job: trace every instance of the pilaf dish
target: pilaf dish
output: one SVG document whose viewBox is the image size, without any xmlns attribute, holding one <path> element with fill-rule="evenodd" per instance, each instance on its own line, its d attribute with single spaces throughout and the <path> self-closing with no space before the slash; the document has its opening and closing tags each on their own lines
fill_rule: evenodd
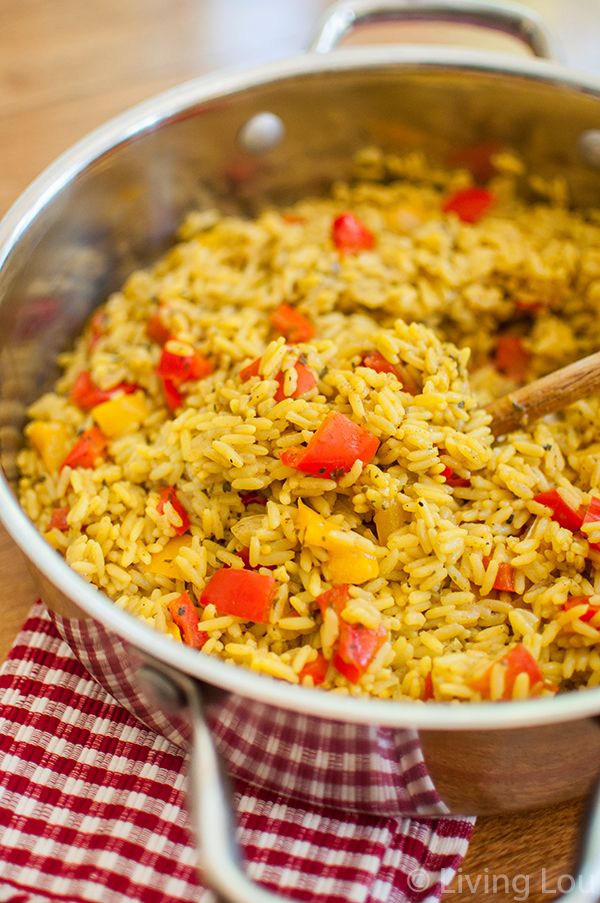
<svg viewBox="0 0 600 903">
<path fill-rule="evenodd" d="M 596 396 L 495 441 L 481 403 L 597 349 L 600 308 L 600 214 L 570 211 L 562 183 L 528 179 L 517 158 L 497 152 L 486 187 L 474 184 L 469 171 L 433 169 L 417 154 L 401 158 L 368 148 L 357 159 L 357 181 L 334 185 L 329 197 L 304 200 L 285 210 L 266 210 L 253 221 L 206 211 L 188 215 L 175 246 L 153 266 L 135 273 L 94 314 L 75 346 L 61 356 L 62 377 L 30 407 L 26 446 L 19 456 L 21 504 L 49 542 L 77 572 L 125 609 L 172 637 L 209 654 L 281 679 L 337 692 L 391 699 L 466 701 L 517 699 L 600 685 L 600 399 Z M 525 183 L 538 196 L 528 203 L 518 199 Z"/>
</svg>

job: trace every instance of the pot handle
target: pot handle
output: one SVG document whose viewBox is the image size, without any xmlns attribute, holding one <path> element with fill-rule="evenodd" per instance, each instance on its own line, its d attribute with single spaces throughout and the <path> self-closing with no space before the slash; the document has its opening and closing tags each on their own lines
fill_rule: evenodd
<svg viewBox="0 0 600 903">
<path fill-rule="evenodd" d="M 139 676 L 143 689 L 163 708 L 170 712 L 186 715 L 191 724 L 193 733 L 189 764 L 188 796 L 193 827 L 198 847 L 198 861 L 202 878 L 215 895 L 216 903 L 292 903 L 289 899 L 256 884 L 247 875 L 237 841 L 233 802 L 230 784 L 204 715 L 204 700 L 219 691 L 165 665 L 154 663 L 141 666 Z M 600 898 L 600 781 L 590 800 L 587 816 L 581 830 L 581 851 L 569 893 L 557 899 L 555 903 L 596 903 Z"/>
<path fill-rule="evenodd" d="M 541 18 L 532 11 L 519 5 L 491 0 L 398 0 L 338 0 L 326 13 L 310 49 L 319 53 L 327 53 L 335 49 L 342 39 L 359 25 L 387 21 L 434 21 L 473 25 L 509 34 L 527 46 L 536 57 L 559 61 L 560 57 L 554 38 Z"/>
</svg>

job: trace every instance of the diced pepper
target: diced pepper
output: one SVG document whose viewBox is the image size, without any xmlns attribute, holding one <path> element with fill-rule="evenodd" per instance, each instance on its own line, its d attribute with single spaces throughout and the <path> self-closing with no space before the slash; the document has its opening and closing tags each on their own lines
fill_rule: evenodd
<svg viewBox="0 0 600 903">
<path fill-rule="evenodd" d="M 146 332 L 149 338 L 158 344 L 163 345 L 172 338 L 171 334 L 161 317 L 160 313 L 156 312 L 148 318 L 146 326 Z"/>
<path fill-rule="evenodd" d="M 387 638 L 387 632 L 383 625 L 376 629 L 368 628 L 360 624 L 349 624 L 340 617 L 339 624 L 339 637 L 337 645 L 337 650 L 333 657 L 332 662 L 335 668 L 350 682 L 355 683 L 363 676 L 371 662 Z"/>
<path fill-rule="evenodd" d="M 373 459 L 379 446 L 379 440 L 372 434 L 356 424 L 344 415 L 335 411 L 329 413 L 317 430 L 305 448 L 291 448 L 281 453 L 280 458 L 285 465 L 304 472 L 325 478 L 337 479 L 350 470 L 358 458 L 366 465 Z"/>
<path fill-rule="evenodd" d="M 163 378 L 163 388 L 167 405 L 172 412 L 176 411 L 183 403 L 183 396 L 177 388 L 173 380 Z"/>
<path fill-rule="evenodd" d="M 584 521 L 584 516 L 583 512 L 578 511 L 568 504 L 563 498 L 558 490 L 554 489 L 541 493 L 534 497 L 534 501 L 551 509 L 551 519 L 557 522 L 560 526 L 575 532 L 580 529 Z"/>
<path fill-rule="evenodd" d="M 335 218 L 332 225 L 332 240 L 337 250 L 347 253 L 357 253 L 364 250 L 369 250 L 373 248 L 375 241 L 373 233 L 369 230 L 361 220 L 352 213 L 347 212 Z"/>
<path fill-rule="evenodd" d="M 266 506 L 267 502 L 266 498 L 258 493 L 252 492 L 246 493 L 240 493 L 240 499 L 243 505 L 247 507 L 252 504 L 256 504 L 262 506 Z"/>
<path fill-rule="evenodd" d="M 277 375 L 278 388 L 275 394 L 274 398 L 277 403 L 287 397 L 298 398 L 312 390 L 318 384 L 312 371 L 304 364 L 299 361 L 294 365 L 297 375 L 297 382 L 296 389 L 289 396 L 285 394 L 284 387 L 284 374 L 280 371 Z"/>
<path fill-rule="evenodd" d="M 373 518 L 376 526 L 378 539 L 382 545 L 386 545 L 390 535 L 406 523 L 407 517 L 399 502 L 395 499 L 387 508 L 378 510 Z"/>
<path fill-rule="evenodd" d="M 423 693 L 423 701 L 429 701 L 434 699 L 434 687 L 433 682 L 432 673 L 430 670 L 425 677 Z"/>
<path fill-rule="evenodd" d="M 379 575 L 379 566 L 375 556 L 361 550 L 354 550 L 348 547 L 344 549 L 337 548 L 330 551 L 328 562 L 328 569 L 331 582 L 336 584 L 348 581 L 353 584 L 361 584 L 375 578 Z"/>
<path fill-rule="evenodd" d="M 111 399 L 120 392 L 127 394 L 131 394 L 139 390 L 140 386 L 124 382 L 119 383 L 109 390 L 103 390 L 94 383 L 89 372 L 90 371 L 82 371 L 78 376 L 71 391 L 69 396 L 70 400 L 82 410 L 87 411 L 100 404 Z"/>
<path fill-rule="evenodd" d="M 72 438 L 67 426 L 61 423 L 49 423 L 35 420 L 26 427 L 26 434 L 43 461 L 45 467 L 50 473 L 58 470 L 70 448 Z"/>
<path fill-rule="evenodd" d="M 315 335 L 315 330 L 311 321 L 296 309 L 286 304 L 281 304 L 271 313 L 270 320 L 275 331 L 286 338 L 287 341 L 293 344 L 310 341 Z"/>
<path fill-rule="evenodd" d="M 585 528 L 586 525 L 600 521 L 600 498 L 596 497 L 593 497 L 585 513 L 582 523 L 583 532 L 587 539 Z M 600 551 L 600 542 L 589 542 L 589 548 L 596 551 Z"/>
<path fill-rule="evenodd" d="M 467 168 L 475 177 L 478 181 L 488 181 L 494 173 L 495 168 L 493 162 L 493 158 L 502 148 L 497 144 L 488 142 L 466 146 L 454 151 L 448 156 L 448 162 L 454 167 Z"/>
<path fill-rule="evenodd" d="M 468 487 L 471 485 L 471 481 L 467 478 L 463 478 L 455 474 L 453 470 L 449 466 L 445 465 L 441 473 L 441 475 L 449 486 L 454 487 Z"/>
<path fill-rule="evenodd" d="M 56 529 L 63 532 L 67 531 L 69 527 L 67 520 L 67 515 L 70 509 L 67 505 L 63 507 L 58 507 L 53 509 L 48 529 Z"/>
<path fill-rule="evenodd" d="M 548 304 L 541 301 L 533 301 L 518 299 L 514 302 L 517 309 L 527 313 L 536 314 L 548 308 Z"/>
<path fill-rule="evenodd" d="M 123 394 L 102 403 L 94 407 L 91 412 L 92 416 L 104 434 L 110 437 L 118 437 L 138 428 L 140 424 L 144 422 L 148 414 L 148 409 L 146 404 L 145 395 L 142 391 L 137 391 L 132 394 Z"/>
<path fill-rule="evenodd" d="M 587 610 L 583 614 L 579 616 L 579 620 L 586 622 L 591 621 L 600 610 L 600 606 L 593 605 L 589 604 L 590 596 L 578 596 L 576 597 L 569 597 L 563 606 L 563 610 L 568 611 L 575 607 L 582 605 L 587 605 Z"/>
<path fill-rule="evenodd" d="M 500 664 L 505 668 L 503 699 L 507 700 L 512 699 L 514 683 L 519 674 L 524 672 L 528 674 L 530 689 L 534 690 L 543 680 L 541 671 L 535 659 L 522 645 L 518 644 L 512 649 L 500 660 Z M 491 666 L 477 679 L 471 681 L 471 686 L 485 698 L 489 698 L 490 690 Z"/>
<path fill-rule="evenodd" d="M 89 344 L 90 350 L 93 350 L 102 336 L 104 335 L 106 330 L 107 316 L 104 309 L 100 309 L 93 314 L 90 320 L 90 335 Z"/>
<path fill-rule="evenodd" d="M 174 560 L 179 554 L 182 548 L 189 547 L 192 540 L 189 535 L 175 536 L 167 542 L 161 551 L 154 554 L 148 568 L 152 574 L 168 577 L 174 579 L 181 579 L 183 575 L 181 573 L 174 562 Z"/>
<path fill-rule="evenodd" d="M 201 597 L 201 605 L 213 604 L 219 613 L 231 615 L 249 621 L 260 623 L 268 622 L 271 606 L 276 590 L 276 583 L 273 577 L 244 569 L 221 568 L 213 575 L 206 585 Z"/>
<path fill-rule="evenodd" d="M 271 570 L 275 570 L 277 565 L 263 565 L 259 564 L 255 566 L 250 564 L 250 552 L 248 548 L 242 548 L 235 553 L 240 557 L 244 564 L 244 567 L 249 570 L 256 570 L 261 567 L 265 567 Z"/>
<path fill-rule="evenodd" d="M 170 380 L 177 385 L 192 380 L 202 379 L 214 371 L 212 362 L 195 351 L 189 346 L 171 339 L 167 343 L 163 349 L 157 368 L 157 374 L 165 380 Z"/>
<path fill-rule="evenodd" d="M 259 369 L 261 361 L 261 358 L 258 358 L 250 364 L 240 370 L 240 379 L 244 382 L 250 379 L 251 377 L 259 375 Z"/>
<path fill-rule="evenodd" d="M 302 542 L 308 545 L 328 549 L 337 544 L 332 540 L 330 535 L 333 530 L 340 529 L 327 519 L 323 517 L 299 500 L 298 505 L 298 513 L 296 521 L 296 525 L 301 533 Z"/>
<path fill-rule="evenodd" d="M 497 574 L 493 586 L 493 588 L 499 591 L 511 592 L 515 592 L 514 583 L 514 570 L 511 564 L 507 562 L 499 562 Z M 483 556 L 483 565 L 487 569 L 491 560 L 490 556 Z"/>
<path fill-rule="evenodd" d="M 67 465 L 74 469 L 78 467 L 90 469 L 95 467 L 99 459 L 103 458 L 107 445 L 107 440 L 105 436 L 98 427 L 93 426 L 82 434 L 69 453 L 61 465 L 61 469 Z"/>
<path fill-rule="evenodd" d="M 497 370 L 516 382 L 522 382 L 525 378 L 530 362 L 530 355 L 524 346 L 520 337 L 515 335 L 506 334 L 499 337 L 496 348 L 495 357 L 495 366 Z"/>
<path fill-rule="evenodd" d="M 339 616 L 345 607 L 350 597 L 349 592 L 349 586 L 346 584 L 340 584 L 320 594 L 315 600 L 320 610 L 322 616 L 324 617 L 326 610 L 330 607 L 334 609 L 335 613 Z"/>
<path fill-rule="evenodd" d="M 172 527 L 177 535 L 181 535 L 187 532 L 190 526 L 190 521 L 186 510 L 180 501 L 174 487 L 168 487 L 161 492 L 157 508 L 158 513 L 162 515 L 166 504 L 169 503 L 181 520 L 181 525 Z"/>
<path fill-rule="evenodd" d="M 392 364 L 378 350 L 371 350 L 363 354 L 361 361 L 361 365 L 380 373 L 391 373 L 397 378 L 404 390 L 410 394 L 415 395 L 419 393 L 419 389 L 414 380 L 410 375 L 407 369 L 402 364 Z"/>
<path fill-rule="evenodd" d="M 488 211 L 495 201 L 494 195 L 489 191 L 483 188 L 475 187 L 470 187 L 459 191 L 446 199 L 442 206 L 443 212 L 456 214 L 460 220 L 466 223 L 473 224 L 479 221 Z"/>
<path fill-rule="evenodd" d="M 301 682 L 307 677 L 311 677 L 315 687 L 323 683 L 326 677 L 329 665 L 328 661 L 321 652 L 318 652 L 317 657 L 314 661 L 307 663 L 301 670 L 298 675 Z"/>
<path fill-rule="evenodd" d="M 174 622 L 180 630 L 182 639 L 185 644 L 196 649 L 202 649 L 208 638 L 208 633 L 199 629 L 199 617 L 196 609 L 192 601 L 187 592 L 183 592 L 178 598 L 171 601 L 168 606 L 168 609 Z"/>
<path fill-rule="evenodd" d="M 282 215 L 282 219 L 288 224 L 306 224 L 306 219 L 304 216 L 290 212 L 283 212 Z"/>
</svg>

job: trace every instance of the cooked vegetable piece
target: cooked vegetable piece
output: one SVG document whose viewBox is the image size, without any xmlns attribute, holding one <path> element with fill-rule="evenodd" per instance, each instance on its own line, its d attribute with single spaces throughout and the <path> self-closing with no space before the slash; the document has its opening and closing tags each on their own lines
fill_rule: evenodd
<svg viewBox="0 0 600 903">
<path fill-rule="evenodd" d="M 177 535 L 181 535 L 187 532 L 190 526 L 190 521 L 186 510 L 178 497 L 174 487 L 169 487 L 161 491 L 159 501 L 157 505 L 157 512 L 162 515 L 166 504 L 169 503 L 175 511 L 181 520 L 181 524 L 178 526 L 171 525 Z"/>
<path fill-rule="evenodd" d="M 280 304 L 271 314 L 270 319 L 272 326 L 277 333 L 284 336 L 286 340 L 292 344 L 300 343 L 310 341 L 315 335 L 314 327 L 310 320 L 296 309 L 286 304 Z"/>
<path fill-rule="evenodd" d="M 499 591 L 514 592 L 514 570 L 511 564 L 507 562 L 500 562 L 498 568 L 497 574 L 493 586 L 493 588 Z M 483 556 L 483 565 L 487 569 L 491 560 L 490 556 Z"/>
<path fill-rule="evenodd" d="M 254 566 L 250 564 L 250 552 L 249 548 L 245 547 L 238 550 L 236 554 L 240 557 L 244 564 L 245 568 L 252 571 L 257 570 L 261 567 L 265 567 L 270 570 L 275 570 L 277 566 L 275 565 L 266 565 L 258 564 Z"/>
<path fill-rule="evenodd" d="M 67 520 L 67 515 L 70 510 L 68 506 L 54 508 L 52 511 L 48 530 L 49 529 L 56 529 L 63 532 L 67 531 L 69 527 Z"/>
<path fill-rule="evenodd" d="M 99 459 L 103 458 L 107 445 L 107 440 L 105 436 L 98 427 L 93 426 L 82 434 L 64 460 L 61 467 L 69 466 L 74 469 L 78 467 L 91 469 L 95 467 Z"/>
<path fill-rule="evenodd" d="M 172 412 L 176 411 L 183 403 L 183 396 L 179 391 L 174 381 L 170 379 L 162 378 L 163 388 L 167 405 Z"/>
<path fill-rule="evenodd" d="M 280 458 L 285 465 L 304 472 L 325 478 L 337 479 L 352 468 L 356 460 L 360 459 L 366 465 L 373 459 L 379 446 L 379 440 L 372 434 L 339 412 L 332 411 L 328 414 L 311 439 L 306 447 L 289 449 L 281 453 Z"/>
<path fill-rule="evenodd" d="M 251 377 L 259 375 L 259 369 L 261 361 L 261 358 L 257 358 L 250 364 L 240 370 L 240 379 L 244 382 L 250 379 Z"/>
<path fill-rule="evenodd" d="M 104 434 L 110 437 L 119 437 L 130 431 L 137 429 L 144 421 L 148 415 L 148 409 L 146 404 L 145 395 L 142 391 L 136 391 L 132 394 L 123 394 L 102 403 L 94 407 L 91 412 L 94 419 Z"/>
<path fill-rule="evenodd" d="M 361 365 L 380 373 L 391 373 L 397 378 L 404 390 L 410 394 L 415 395 L 420 391 L 415 381 L 410 375 L 406 367 L 401 364 L 392 364 L 378 350 L 371 350 L 363 354 L 361 361 Z"/>
<path fill-rule="evenodd" d="M 458 191 L 446 199 L 442 206 L 442 210 L 446 213 L 455 213 L 461 221 L 471 224 L 478 222 L 488 211 L 495 201 L 494 195 L 489 191 L 483 188 L 475 187 L 470 187 Z"/>
<path fill-rule="evenodd" d="M 349 624 L 340 617 L 339 622 L 339 637 L 336 652 L 333 657 L 332 662 L 335 668 L 352 683 L 356 683 L 367 670 L 369 665 L 387 638 L 387 630 L 382 626 L 376 629 L 368 628 L 360 624 Z"/>
<path fill-rule="evenodd" d="M 323 683 L 326 677 L 329 665 L 328 661 L 321 652 L 318 652 L 317 657 L 314 661 L 307 663 L 301 670 L 298 675 L 301 682 L 307 677 L 311 677 L 315 687 Z"/>
<path fill-rule="evenodd" d="M 590 596 L 579 596 L 575 597 L 569 597 L 563 605 L 563 610 L 568 611 L 580 605 L 587 605 L 587 610 L 579 616 L 579 620 L 586 622 L 591 621 L 600 610 L 600 605 L 591 605 L 589 602 Z"/>
<path fill-rule="evenodd" d="M 313 389 L 317 384 L 314 373 L 305 365 L 299 361 L 294 365 L 297 375 L 297 384 L 295 389 L 290 396 L 285 394 L 284 387 L 284 374 L 280 371 L 276 376 L 278 387 L 274 397 L 275 401 L 278 402 L 288 397 L 293 398 L 298 398 L 304 395 Z"/>
<path fill-rule="evenodd" d="M 504 690 L 502 698 L 508 700 L 512 698 L 515 680 L 522 672 L 528 673 L 530 690 L 534 690 L 543 680 L 542 674 L 536 661 L 523 645 L 518 644 L 499 661 L 505 670 L 504 677 Z M 492 665 L 480 677 L 471 681 L 471 687 L 481 693 L 483 698 L 490 698 L 490 684 Z"/>
<path fill-rule="evenodd" d="M 171 339 L 167 343 L 163 349 L 157 368 L 157 374 L 165 380 L 170 380 L 177 385 L 192 380 L 202 379 L 214 371 L 212 362 L 195 351 L 189 346 Z"/>
<path fill-rule="evenodd" d="M 349 592 L 349 587 L 346 583 L 341 585 L 335 586 L 317 596 L 315 600 L 320 610 L 322 616 L 324 617 L 327 609 L 332 606 L 338 617 L 346 605 L 350 597 Z"/>
<path fill-rule="evenodd" d="M 181 535 L 170 539 L 161 550 L 153 555 L 149 568 L 151 573 L 173 579 L 181 579 L 183 576 L 174 561 L 182 549 L 191 545 L 192 539 L 189 535 Z"/>
<path fill-rule="evenodd" d="M 332 225 L 332 240 L 337 250 L 347 253 L 357 253 L 364 250 L 369 250 L 373 248 L 375 241 L 373 234 L 359 218 L 349 211 L 335 218 Z"/>
<path fill-rule="evenodd" d="M 554 489 L 540 493 L 534 497 L 534 501 L 551 509 L 551 519 L 557 522 L 560 526 L 575 532 L 581 528 L 584 520 L 584 514 L 580 511 L 576 510 L 565 501 L 558 490 Z"/>
<path fill-rule="evenodd" d="M 39 421 L 34 421 L 27 426 L 26 433 L 33 446 L 40 456 L 47 470 L 52 473 L 59 469 L 69 450 L 71 443 L 71 435 L 66 425 L 59 423 L 51 423 Z"/>
<path fill-rule="evenodd" d="M 454 487 L 468 487 L 472 484 L 469 479 L 458 476 L 454 472 L 448 465 L 445 465 L 441 473 L 441 475 L 449 486 Z"/>
<path fill-rule="evenodd" d="M 202 649 L 208 638 L 208 633 L 199 629 L 199 617 L 196 609 L 192 601 L 187 592 L 183 592 L 178 598 L 171 601 L 168 606 L 168 609 L 174 622 L 180 631 L 184 644 L 196 649 Z"/>
<path fill-rule="evenodd" d="M 267 502 L 266 498 L 260 494 L 255 492 L 249 492 L 247 493 L 240 493 L 240 499 L 243 505 L 247 507 L 252 504 L 256 504 L 262 506 L 266 506 Z"/>
<path fill-rule="evenodd" d="M 135 393 L 139 389 L 138 385 L 122 382 L 108 390 L 104 390 L 98 387 L 93 381 L 89 371 L 82 371 L 78 376 L 69 395 L 70 400 L 82 410 L 87 411 L 100 404 L 111 399 L 120 392 L 127 394 Z"/>
<path fill-rule="evenodd" d="M 156 312 L 149 317 L 146 326 L 146 332 L 149 338 L 158 344 L 163 345 L 172 338 L 171 334 L 161 317 L 160 313 Z"/>
<path fill-rule="evenodd" d="M 406 523 L 407 516 L 398 500 L 393 500 L 387 508 L 378 510 L 374 517 L 379 542 L 384 545 L 386 544 L 390 535 Z"/>
<path fill-rule="evenodd" d="M 582 525 L 583 528 L 588 524 L 600 521 L 600 498 L 593 496 L 583 518 Z M 590 549 L 597 551 L 600 551 L 600 542 L 591 542 L 590 540 L 589 545 Z M 585 528 L 583 531 L 587 539 L 587 534 Z"/>
<path fill-rule="evenodd" d="M 530 362 L 530 355 L 519 336 L 508 334 L 499 336 L 497 343 L 494 362 L 497 370 L 516 382 L 522 382 L 525 378 Z"/>
<path fill-rule="evenodd" d="M 435 695 L 432 674 L 431 670 L 426 675 L 424 682 L 423 695 L 423 700 L 428 701 L 434 699 Z"/>
<path fill-rule="evenodd" d="M 206 585 L 201 597 L 201 605 L 214 604 L 219 613 L 231 615 L 249 621 L 260 623 L 268 623 L 271 606 L 276 590 L 276 584 L 273 577 L 244 569 L 221 568 L 213 575 Z"/>
<path fill-rule="evenodd" d="M 331 550 L 327 565 L 331 582 L 335 584 L 349 581 L 353 584 L 358 585 L 375 578 L 379 575 L 379 566 L 375 556 L 361 550 L 354 550 L 348 547 L 344 549 L 338 548 Z"/>
</svg>

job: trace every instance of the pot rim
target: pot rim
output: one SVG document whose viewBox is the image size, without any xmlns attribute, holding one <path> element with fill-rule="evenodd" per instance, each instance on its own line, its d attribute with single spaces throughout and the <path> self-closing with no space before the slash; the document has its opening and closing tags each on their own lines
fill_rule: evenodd
<svg viewBox="0 0 600 903">
<path fill-rule="evenodd" d="M 46 541 L 26 516 L 0 470 L 0 520 L 27 557 L 46 578 L 88 614 L 150 658 L 229 691 L 271 705 L 332 720 L 434 730 L 472 730 L 529 727 L 578 719 L 600 713 L 600 687 L 549 698 L 511 702 L 462 704 L 405 702 L 345 696 L 284 683 L 187 648 L 114 605 L 109 598 L 78 575 Z M 67 184 L 105 153 L 167 122 L 192 106 L 212 101 L 255 87 L 304 75 L 395 66 L 462 70 L 514 76 L 576 90 L 600 97 L 600 77 L 572 72 L 558 64 L 545 61 L 443 47 L 406 46 L 355 47 L 326 55 L 312 53 L 248 69 L 243 67 L 190 80 L 138 104 L 101 125 L 57 158 L 20 196 L 0 222 L 0 273 L 17 243 L 37 216 Z"/>
</svg>

